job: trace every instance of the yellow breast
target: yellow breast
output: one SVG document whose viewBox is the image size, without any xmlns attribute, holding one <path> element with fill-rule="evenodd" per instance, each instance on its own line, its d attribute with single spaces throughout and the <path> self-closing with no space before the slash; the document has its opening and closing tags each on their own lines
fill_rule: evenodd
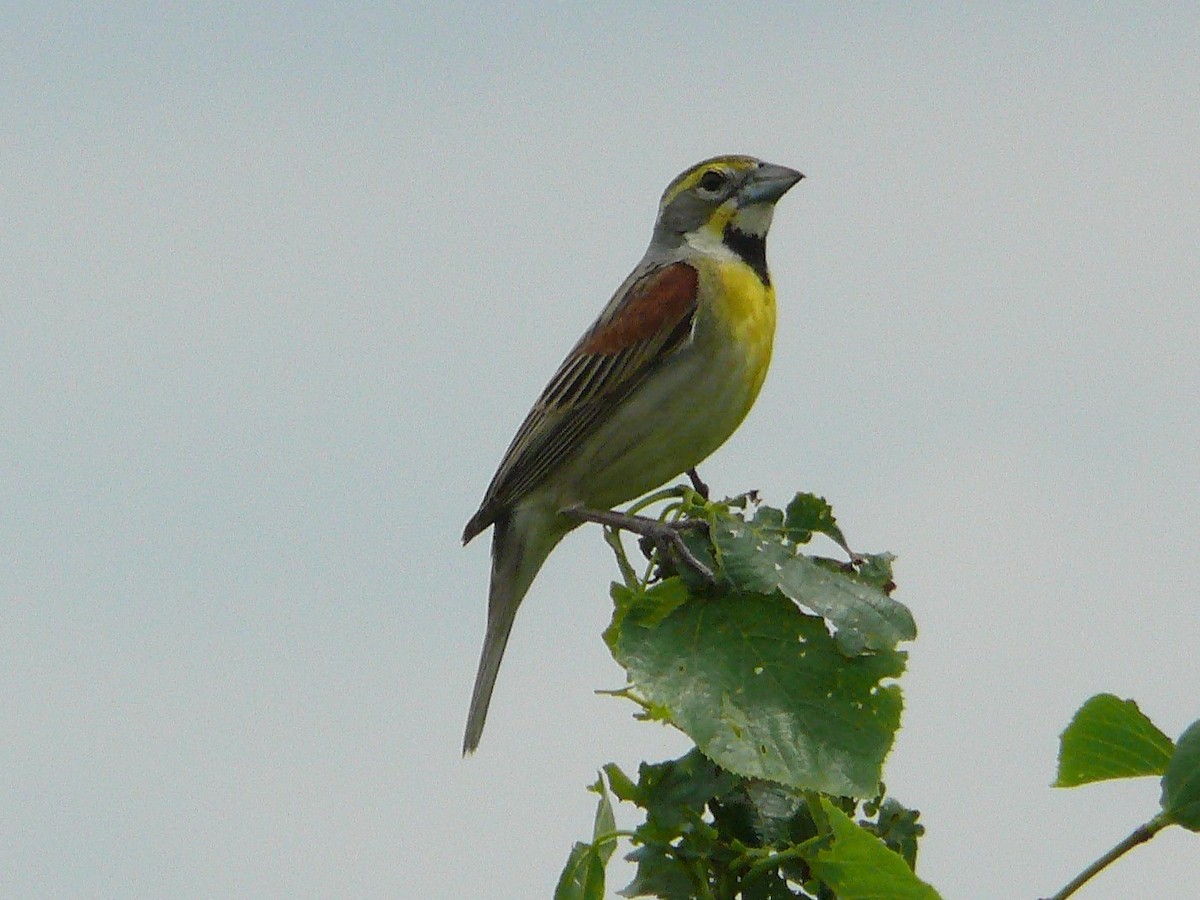
<svg viewBox="0 0 1200 900">
<path fill-rule="evenodd" d="M 747 411 L 759 392 L 770 363 L 776 322 L 775 288 L 764 284 L 750 267 L 739 261 L 719 263 L 716 273 L 717 289 L 714 293 L 712 308 L 716 322 L 743 361 L 743 375 L 748 381 Z"/>
</svg>

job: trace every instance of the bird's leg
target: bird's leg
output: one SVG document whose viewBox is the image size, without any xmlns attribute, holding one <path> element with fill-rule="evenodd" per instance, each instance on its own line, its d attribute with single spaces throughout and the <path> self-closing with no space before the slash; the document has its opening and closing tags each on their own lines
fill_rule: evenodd
<svg viewBox="0 0 1200 900">
<path fill-rule="evenodd" d="M 594 522 L 611 528 L 628 531 L 648 538 L 663 549 L 674 549 L 682 561 L 708 582 L 716 580 L 708 566 L 698 559 L 682 539 L 682 531 L 707 527 L 707 523 L 700 521 L 690 521 L 679 523 L 669 523 L 648 517 L 628 514 L 613 510 L 596 510 L 581 506 L 572 506 L 561 510 L 562 514 L 582 522 Z"/>
<path fill-rule="evenodd" d="M 709 487 L 700 477 L 696 468 L 692 467 L 687 470 L 687 474 L 692 483 L 694 489 L 706 502 L 709 498 Z"/>
</svg>

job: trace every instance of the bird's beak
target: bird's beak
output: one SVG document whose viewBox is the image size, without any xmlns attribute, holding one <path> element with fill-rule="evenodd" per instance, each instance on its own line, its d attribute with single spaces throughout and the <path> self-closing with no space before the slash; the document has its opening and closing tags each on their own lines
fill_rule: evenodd
<svg viewBox="0 0 1200 900">
<path fill-rule="evenodd" d="M 765 163 L 756 169 L 739 191 L 740 205 L 745 206 L 763 203 L 773 203 L 804 177 L 800 172 L 783 166 Z"/>
</svg>

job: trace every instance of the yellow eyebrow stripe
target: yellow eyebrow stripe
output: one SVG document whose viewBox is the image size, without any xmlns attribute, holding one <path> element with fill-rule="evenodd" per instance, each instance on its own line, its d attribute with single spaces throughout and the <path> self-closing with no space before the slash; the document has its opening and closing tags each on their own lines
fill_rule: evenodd
<svg viewBox="0 0 1200 900">
<path fill-rule="evenodd" d="M 691 169 L 677 177 L 667 188 L 662 197 L 661 206 L 665 207 L 675 200 L 679 195 L 693 188 L 706 173 L 715 167 L 730 169 L 736 171 L 742 171 L 756 167 L 759 163 L 755 159 L 745 156 L 732 155 L 714 157 L 698 164 Z"/>
</svg>

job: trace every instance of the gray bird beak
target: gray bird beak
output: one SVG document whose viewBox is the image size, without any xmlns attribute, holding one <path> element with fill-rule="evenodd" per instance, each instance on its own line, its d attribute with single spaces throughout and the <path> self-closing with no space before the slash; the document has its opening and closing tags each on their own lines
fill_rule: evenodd
<svg viewBox="0 0 1200 900">
<path fill-rule="evenodd" d="M 754 172 L 740 190 L 740 205 L 745 206 L 776 201 L 804 177 L 802 173 L 787 167 L 767 163 L 763 163 Z"/>
</svg>

